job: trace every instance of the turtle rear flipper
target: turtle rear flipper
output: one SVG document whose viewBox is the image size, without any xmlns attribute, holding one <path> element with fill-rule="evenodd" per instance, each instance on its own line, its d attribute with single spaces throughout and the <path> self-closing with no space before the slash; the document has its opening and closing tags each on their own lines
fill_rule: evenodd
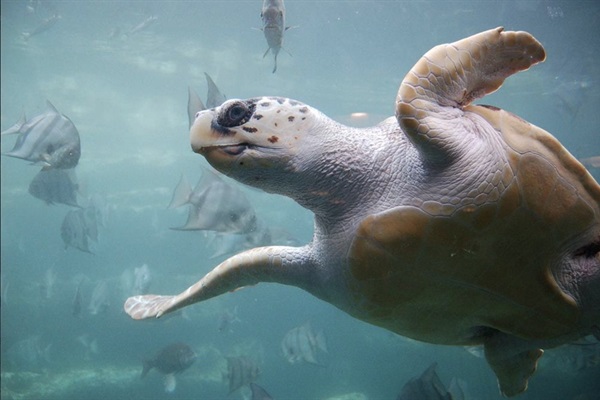
<svg viewBox="0 0 600 400">
<path fill-rule="evenodd" d="M 507 335 L 502 333 L 498 333 L 486 341 L 484 345 L 486 359 L 496 375 L 498 380 L 499 388 L 502 394 L 508 397 L 514 396 L 524 392 L 527 388 L 529 379 L 536 371 L 539 358 L 543 355 L 544 351 L 538 348 L 533 349 L 517 350 L 506 342 L 512 342 L 513 337 Z"/>
</svg>

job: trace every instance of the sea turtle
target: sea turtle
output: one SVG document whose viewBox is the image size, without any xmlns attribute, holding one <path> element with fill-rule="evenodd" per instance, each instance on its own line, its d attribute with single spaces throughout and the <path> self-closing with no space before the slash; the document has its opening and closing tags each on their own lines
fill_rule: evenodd
<svg viewBox="0 0 600 400">
<path fill-rule="evenodd" d="M 216 108 L 199 112 L 191 131 L 191 147 L 217 169 L 236 180 L 271 192 L 287 195 L 316 214 L 313 242 L 302 247 L 272 246 L 252 249 L 227 259 L 190 288 L 176 296 L 145 295 L 129 298 L 123 308 L 134 319 L 155 317 L 257 282 L 276 282 L 300 287 L 357 318 L 420 341 L 452 345 L 483 345 L 486 358 L 498 378 L 500 389 L 508 397 L 524 391 L 543 350 L 593 333 L 600 339 L 600 186 L 580 163 L 549 133 L 497 107 L 471 105 L 472 101 L 498 89 L 507 77 L 546 59 L 542 45 L 531 34 L 496 28 L 428 51 L 401 82 L 396 102 L 396 115 L 366 130 L 340 125 L 310 106 L 288 99 L 273 97 L 230 100 Z"/>
</svg>

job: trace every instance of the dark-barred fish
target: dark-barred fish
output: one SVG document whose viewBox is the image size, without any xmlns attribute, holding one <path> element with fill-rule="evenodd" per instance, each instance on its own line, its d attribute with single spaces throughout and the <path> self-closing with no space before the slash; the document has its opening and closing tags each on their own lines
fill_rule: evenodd
<svg viewBox="0 0 600 400">
<path fill-rule="evenodd" d="M 250 383 L 256 380 L 260 373 L 260 370 L 256 363 L 250 358 L 245 356 L 240 356 L 236 357 L 227 357 L 227 366 L 228 370 L 226 376 L 225 376 L 228 381 L 229 389 L 229 395 L 241 387 Z"/>
<path fill-rule="evenodd" d="M 48 100 L 45 112 L 27 120 L 24 116 L 14 125 L 1 133 L 1 135 L 18 134 L 17 140 L 12 150 L 2 155 L 23 159 L 36 164 L 42 164 L 45 169 L 67 169 L 74 168 L 78 163 L 81 151 L 79 134 L 73 122 L 67 117 L 59 112 Z"/>
<path fill-rule="evenodd" d="M 170 393 L 174 391 L 176 387 L 176 380 L 175 375 L 181 373 L 192 365 L 198 357 L 189 345 L 182 343 L 173 343 L 163 348 L 151 359 L 144 361 L 141 378 L 144 378 L 151 369 L 155 368 L 161 373 L 165 375 L 165 391 Z"/>
</svg>

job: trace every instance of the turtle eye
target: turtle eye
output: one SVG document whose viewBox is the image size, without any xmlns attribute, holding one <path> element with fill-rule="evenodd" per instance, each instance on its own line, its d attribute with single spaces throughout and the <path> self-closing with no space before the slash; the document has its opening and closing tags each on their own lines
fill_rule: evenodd
<svg viewBox="0 0 600 400">
<path fill-rule="evenodd" d="M 249 107 L 245 102 L 239 101 L 235 101 L 231 103 L 224 106 L 219 115 L 217 119 L 218 124 L 224 127 L 234 127 L 239 126 L 245 123 L 249 120 L 252 115 L 254 107 Z"/>
</svg>

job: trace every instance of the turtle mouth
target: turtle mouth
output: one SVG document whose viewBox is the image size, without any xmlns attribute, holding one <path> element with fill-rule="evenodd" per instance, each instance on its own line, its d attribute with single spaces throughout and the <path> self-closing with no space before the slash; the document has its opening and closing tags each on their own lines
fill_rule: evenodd
<svg viewBox="0 0 600 400">
<path fill-rule="evenodd" d="M 252 148 L 257 147 L 245 142 L 241 143 L 229 144 L 224 144 L 208 146 L 201 147 L 194 151 L 198 152 L 196 153 L 204 154 L 212 152 L 214 150 L 218 150 L 222 152 L 232 156 L 236 156 L 241 154 L 245 151 Z"/>
</svg>

